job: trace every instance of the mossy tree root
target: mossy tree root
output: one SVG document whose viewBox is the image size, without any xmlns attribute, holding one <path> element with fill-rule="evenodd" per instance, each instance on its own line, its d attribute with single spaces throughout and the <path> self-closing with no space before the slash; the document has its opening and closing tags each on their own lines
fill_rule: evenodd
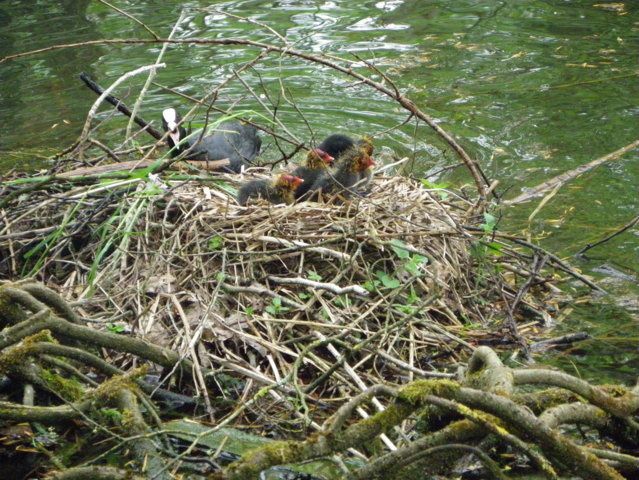
<svg viewBox="0 0 639 480">
<path fill-rule="evenodd" d="M 373 387 L 349 401 L 325 424 L 324 431 L 301 442 L 276 442 L 250 452 L 225 470 L 225 475 L 232 480 L 256 479 L 260 472 L 274 465 L 302 462 L 359 447 L 390 431 L 413 414 L 435 406 L 466 418 L 452 423 L 436 432 L 429 432 L 407 446 L 377 458 L 352 474 L 353 479 L 402 478 L 397 472 L 414 462 L 424 462 L 424 450 L 436 455 L 442 453 L 444 445 L 475 442 L 491 434 L 505 441 L 529 457 L 536 468 L 548 478 L 557 478 L 557 471 L 595 480 L 621 480 L 624 476 L 598 457 L 606 457 L 578 444 L 554 427 L 563 423 L 585 423 L 598 428 L 608 428 L 611 417 L 633 423 L 630 416 L 637 411 L 639 397 L 634 390 L 620 389 L 616 398 L 603 389 L 565 374 L 555 372 L 515 370 L 505 367 L 492 349 L 481 347 L 475 351 L 460 382 L 445 380 L 425 380 L 413 382 L 398 390 L 381 385 Z M 536 401 L 540 416 L 509 398 L 517 384 L 542 383 L 561 388 L 557 391 L 541 391 Z M 387 409 L 365 420 L 344 427 L 353 410 L 376 395 L 385 395 L 395 399 Z M 494 478 L 503 478 L 503 474 L 485 460 L 482 450 L 476 453 Z M 435 460 L 435 468 L 454 465 L 455 457 L 448 455 Z M 583 401 L 591 401 L 592 405 L 581 403 L 579 407 L 574 404 L 575 395 Z M 625 465 L 632 464 L 632 459 L 624 458 Z"/>
</svg>

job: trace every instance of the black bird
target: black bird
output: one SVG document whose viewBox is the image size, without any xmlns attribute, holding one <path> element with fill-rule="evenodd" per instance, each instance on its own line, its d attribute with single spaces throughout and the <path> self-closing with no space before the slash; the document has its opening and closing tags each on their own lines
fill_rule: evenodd
<svg viewBox="0 0 639 480">
<path fill-rule="evenodd" d="M 354 147 L 363 148 L 369 157 L 372 156 L 374 149 L 371 138 L 367 136 L 355 141 L 349 136 L 342 134 L 333 134 L 326 137 L 318 147 L 318 148 L 323 150 L 338 160 L 343 154 Z M 360 180 L 366 179 L 360 183 L 358 187 L 366 187 L 370 182 L 372 178 L 372 168 L 368 168 L 360 172 L 359 179 Z M 311 185 L 306 188 L 309 189 Z"/>
<path fill-rule="evenodd" d="M 337 159 L 347 150 L 357 145 L 366 148 L 367 152 L 370 157 L 373 153 L 374 149 L 371 138 L 366 136 L 361 138 L 360 140 L 355 141 L 350 137 L 344 134 L 331 134 L 322 141 L 317 147 Z"/>
<path fill-rule="evenodd" d="M 343 134 L 331 134 L 322 141 L 318 146 L 318 148 L 324 151 L 333 157 L 337 159 L 347 150 L 355 146 L 354 140 L 348 136 Z"/>
<path fill-rule="evenodd" d="M 180 123 L 182 119 L 179 113 L 173 108 L 167 108 L 162 113 L 164 130 L 168 133 L 168 142 L 172 150 L 171 154 L 174 157 L 190 149 L 187 158 L 194 160 L 219 160 L 228 158 L 231 164 L 225 169 L 237 173 L 241 172 L 243 166 L 249 166 L 260 151 L 261 141 L 254 126 L 234 121 L 224 122 L 218 126 L 218 131 L 205 137 L 197 143 L 199 136 L 194 134 L 192 138 L 186 139 L 186 129 Z"/>
<path fill-rule="evenodd" d="M 295 200 L 295 191 L 305 180 L 290 174 L 282 174 L 274 179 L 266 180 L 256 180 L 250 181 L 242 185 L 238 192 L 237 200 L 240 205 L 245 206 L 250 198 L 262 198 L 273 204 L 292 204 Z"/>
<path fill-rule="evenodd" d="M 334 158 L 326 152 L 318 148 L 310 150 L 307 156 L 305 165 L 298 166 L 291 174 L 304 180 L 304 182 L 299 186 L 295 192 L 295 198 L 299 199 L 304 196 L 310 189 L 319 175 L 327 170 L 334 160 Z"/>
<path fill-rule="evenodd" d="M 364 147 L 360 146 L 348 149 L 339 159 L 336 168 L 335 172 L 326 171 L 319 176 L 310 189 L 314 191 L 319 191 L 323 194 L 329 194 L 340 193 L 344 198 L 349 198 L 352 192 L 351 188 L 360 181 L 367 170 L 374 166 L 374 162 L 368 153 L 368 149 Z"/>
</svg>

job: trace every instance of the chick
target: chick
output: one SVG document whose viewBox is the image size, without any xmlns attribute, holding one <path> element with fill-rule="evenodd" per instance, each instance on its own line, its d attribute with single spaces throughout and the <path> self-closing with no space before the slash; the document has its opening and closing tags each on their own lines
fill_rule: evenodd
<svg viewBox="0 0 639 480">
<path fill-rule="evenodd" d="M 327 170 L 334 160 L 334 157 L 319 148 L 311 149 L 307 156 L 305 165 L 297 167 L 291 174 L 304 180 L 304 182 L 299 186 L 295 192 L 295 198 L 298 199 L 304 196 L 309 191 L 319 175 Z"/>
<path fill-rule="evenodd" d="M 344 152 L 355 146 L 355 143 L 351 137 L 340 133 L 332 134 L 327 137 L 319 144 L 318 148 L 326 152 L 335 158 L 339 158 Z"/>
<path fill-rule="evenodd" d="M 295 191 L 304 180 L 296 176 L 288 174 L 282 174 L 274 179 L 268 180 L 256 180 L 245 183 L 238 191 L 237 200 L 240 205 L 245 206 L 250 198 L 262 198 L 273 204 L 292 204 L 295 200 Z"/>
<path fill-rule="evenodd" d="M 312 190 L 321 191 L 322 194 L 327 194 L 341 193 L 343 197 L 348 198 L 353 192 L 351 188 L 360 181 L 361 175 L 368 169 L 374 165 L 374 162 L 367 153 L 366 148 L 352 148 L 345 152 L 339 160 L 335 172 L 327 171 L 321 174 L 312 186 Z"/>
<path fill-rule="evenodd" d="M 372 174 L 373 170 L 371 166 L 360 172 L 360 177 L 357 186 L 360 189 L 365 189 L 372 180 Z M 357 143 L 358 147 L 363 149 L 367 154 L 368 156 L 372 156 L 374 149 L 371 137 L 366 136 L 358 140 Z"/>
</svg>

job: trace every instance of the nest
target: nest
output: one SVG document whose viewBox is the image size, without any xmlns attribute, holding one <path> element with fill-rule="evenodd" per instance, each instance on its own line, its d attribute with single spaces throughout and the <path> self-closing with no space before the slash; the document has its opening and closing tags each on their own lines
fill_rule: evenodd
<svg viewBox="0 0 639 480">
<path fill-rule="evenodd" d="M 456 193 L 425 188 L 421 183 L 401 176 L 374 177 L 368 193 L 345 202 L 326 203 L 306 202 L 288 206 L 259 203 L 239 207 L 232 197 L 240 179 L 231 175 L 196 181 L 156 181 L 133 180 L 47 193 L 48 202 L 34 194 L 22 207 L 11 209 L 10 232 L 0 236 L 0 251 L 13 261 L 2 264 L 6 277 L 10 268 L 32 273 L 60 286 L 86 317 L 132 330 L 135 335 L 193 358 L 197 364 L 228 375 L 234 382 L 219 383 L 222 392 L 235 387 L 246 394 L 256 386 L 279 384 L 303 399 L 321 398 L 325 412 L 330 412 L 331 398 L 342 398 L 383 380 L 402 383 L 416 376 L 451 376 L 444 369 L 461 352 L 482 340 L 503 336 L 507 307 L 504 298 L 513 299 L 518 291 L 513 271 L 530 272 L 528 257 L 518 255 L 506 245 L 500 262 L 511 270 L 497 269 L 489 256 L 476 254 L 482 239 L 461 226 L 471 221 L 472 203 Z M 522 298 L 528 323 L 519 333 L 537 328 L 547 311 L 543 290 L 535 289 Z M 295 411 L 282 395 L 277 402 L 263 407 L 271 414 Z"/>
</svg>

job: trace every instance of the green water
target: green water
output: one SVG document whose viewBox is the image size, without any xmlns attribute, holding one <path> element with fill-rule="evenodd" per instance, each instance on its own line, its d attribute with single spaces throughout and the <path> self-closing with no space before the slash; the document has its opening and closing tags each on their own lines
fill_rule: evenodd
<svg viewBox="0 0 639 480">
<path fill-rule="evenodd" d="M 115 4 L 143 21 L 161 36 L 167 36 L 182 10 L 185 14 L 175 38 L 235 36 L 272 42 L 272 34 L 265 28 L 221 15 L 216 9 L 264 22 L 287 38 L 297 49 L 368 59 L 393 78 L 405 92 L 456 137 L 479 162 L 489 177 L 501 181 L 499 189 L 507 197 L 638 139 L 639 92 L 637 55 L 639 44 L 639 3 L 631 1 L 614 3 L 562 0 L 505 2 L 458 0 L 324 1 L 291 1 L 181 2 L 116 0 Z M 75 140 L 94 97 L 76 78 L 84 70 L 106 86 L 125 72 L 154 61 L 161 47 L 155 46 L 90 46 L 51 52 L 0 64 L 0 169 L 46 167 L 46 157 Z M 574 265 L 598 279 L 611 295 L 577 307 L 558 325 L 558 333 L 586 330 L 596 337 L 569 354 L 556 354 L 550 359 L 587 377 L 630 381 L 639 368 L 639 288 L 639 234 L 636 228 L 594 251 L 588 260 L 571 259 Z M 241 76 L 261 94 L 278 103 L 278 115 L 294 135 L 306 139 L 342 129 L 356 135 L 379 133 L 404 121 L 407 115 L 381 95 L 327 69 L 291 59 L 272 56 Z M 525 228 L 546 247 L 568 258 L 582 246 L 617 228 L 638 214 L 639 155 L 637 151 L 587 174 L 563 188 L 528 225 L 527 218 L 539 202 L 504 211 L 503 227 L 517 232 Z M 4 1 L 0 5 L 0 56 L 55 44 L 107 38 L 149 37 L 143 28 L 97 1 Z M 200 97 L 258 52 L 242 47 L 170 46 L 164 59 L 168 67 L 158 71 L 157 82 L 187 94 Z M 427 127 L 411 123 L 380 136 L 377 142 L 400 155 L 414 155 L 414 174 L 434 172 L 459 160 Z M 264 111 L 236 80 L 221 92 L 218 106 Z M 166 105 L 190 107 L 186 102 L 154 86 L 146 99 L 141 115 L 153 120 Z M 113 147 L 121 140 L 124 120 L 103 114 L 100 138 Z M 119 96 L 132 103 L 144 78 L 138 77 L 116 91 Z M 462 168 L 443 178 L 459 186 L 470 180 Z M 275 145 L 266 145 L 266 158 L 278 157 Z M 302 115 L 287 104 L 284 97 L 295 101 Z"/>
</svg>

